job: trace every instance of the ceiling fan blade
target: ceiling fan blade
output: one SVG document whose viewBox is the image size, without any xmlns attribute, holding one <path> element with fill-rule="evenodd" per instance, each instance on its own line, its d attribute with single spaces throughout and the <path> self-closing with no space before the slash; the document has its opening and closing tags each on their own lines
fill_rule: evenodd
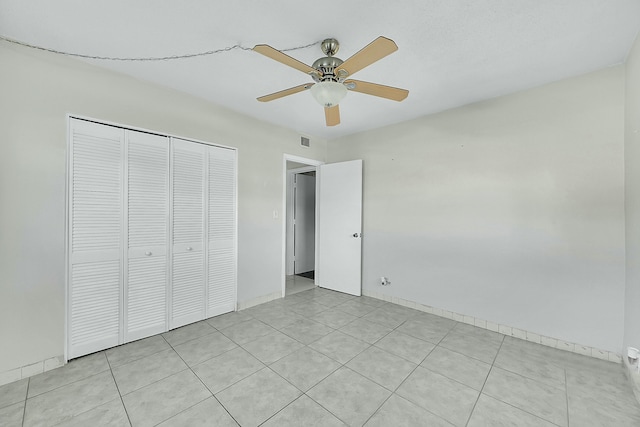
<svg viewBox="0 0 640 427">
<path fill-rule="evenodd" d="M 267 102 L 284 97 L 290 95 L 309 89 L 315 83 L 309 83 L 297 86 L 280 91 L 267 95 L 257 98 L 258 101 L 263 102 Z"/>
<path fill-rule="evenodd" d="M 270 46 L 262 44 L 254 46 L 253 50 L 279 62 L 303 72 L 307 74 L 319 74 L 319 71 L 293 58 Z"/>
<path fill-rule="evenodd" d="M 345 78 L 373 63 L 398 50 L 397 46 L 393 40 L 380 36 L 341 64 L 338 68 L 336 75 L 340 78 Z"/>
<path fill-rule="evenodd" d="M 403 101 L 408 95 L 409 91 L 408 90 L 387 86 L 373 83 L 356 80 L 346 80 L 344 83 L 347 88 L 351 91 L 357 92 L 380 97 L 396 101 Z"/>
<path fill-rule="evenodd" d="M 340 124 L 340 118 L 339 105 L 336 105 L 332 107 L 325 107 L 325 113 L 326 125 L 329 126 L 334 126 Z"/>
</svg>

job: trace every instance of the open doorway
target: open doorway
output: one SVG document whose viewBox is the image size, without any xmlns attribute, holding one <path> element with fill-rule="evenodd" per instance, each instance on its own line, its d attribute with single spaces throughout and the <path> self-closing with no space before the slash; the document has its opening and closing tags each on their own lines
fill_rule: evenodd
<svg viewBox="0 0 640 427">
<path fill-rule="evenodd" d="M 287 220 L 292 217 L 293 203 L 287 204 L 287 194 L 291 197 L 292 183 L 290 170 L 309 168 L 295 171 L 299 174 L 312 171 L 316 171 L 315 188 L 315 228 L 314 275 L 313 286 L 357 296 L 361 296 L 362 288 L 361 278 L 362 274 L 362 159 L 328 164 L 318 161 L 285 154 L 283 161 L 282 241 L 282 262 L 281 266 L 282 278 L 282 297 L 286 296 L 287 276 L 291 276 L 289 282 L 298 280 L 292 263 L 287 264 L 287 254 L 292 254 L 292 222 Z M 311 287 L 311 279 L 301 278 Z"/>
<path fill-rule="evenodd" d="M 286 213 L 287 229 L 287 246 L 286 257 L 287 273 L 285 291 L 285 295 L 289 295 L 314 288 L 315 267 L 316 197 L 316 166 L 305 166 L 301 167 L 295 162 L 288 162 L 287 181 L 287 209 Z"/>
<path fill-rule="evenodd" d="M 284 174 L 285 187 L 284 230 L 285 243 L 284 253 L 283 296 L 294 294 L 305 290 L 312 289 L 316 286 L 315 279 L 317 275 L 316 266 L 316 190 L 317 186 L 316 177 L 316 168 L 322 163 L 314 160 L 285 155 Z"/>
</svg>

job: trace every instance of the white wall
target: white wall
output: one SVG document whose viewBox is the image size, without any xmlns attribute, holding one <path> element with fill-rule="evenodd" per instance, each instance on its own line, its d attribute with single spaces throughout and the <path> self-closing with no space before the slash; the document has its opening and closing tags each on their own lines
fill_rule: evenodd
<svg viewBox="0 0 640 427">
<path fill-rule="evenodd" d="M 0 161 L 0 349 L 0 373 L 64 353 L 64 281 L 66 114 L 71 113 L 236 147 L 239 151 L 239 259 L 238 298 L 240 302 L 281 291 L 282 248 L 281 244 L 282 214 L 274 221 L 273 212 L 282 208 L 282 174 L 283 152 L 321 160 L 325 157 L 326 145 L 324 141 L 312 140 L 312 149 L 301 148 L 297 132 L 252 119 L 198 99 L 70 59 L 16 47 L 3 43 L 0 48 L 0 127 L 2 134 Z"/>
<path fill-rule="evenodd" d="M 624 193 L 623 146 L 624 66 L 618 66 L 523 92 L 328 142 L 328 162 L 364 158 L 363 288 L 385 294 L 600 349 L 619 352 L 622 346 L 624 299 Z M 388 276 L 393 284 L 383 289 L 378 283 L 379 276 Z M 414 93 L 409 96 L 428 96 Z"/>
<path fill-rule="evenodd" d="M 625 333 L 624 338 L 625 348 L 629 345 L 640 349 L 640 37 L 638 37 L 631 51 L 626 64 L 625 130 L 625 191 L 626 235 L 626 268 Z"/>
</svg>

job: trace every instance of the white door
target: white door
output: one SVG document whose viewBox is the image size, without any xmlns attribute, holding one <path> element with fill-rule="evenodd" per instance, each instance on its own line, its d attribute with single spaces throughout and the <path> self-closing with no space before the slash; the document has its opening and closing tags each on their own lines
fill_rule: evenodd
<svg viewBox="0 0 640 427">
<path fill-rule="evenodd" d="M 302 174 L 294 174 L 295 183 L 294 189 L 294 273 L 297 274 L 315 270 L 315 211 L 316 189 L 316 177 L 312 175 Z"/>
<path fill-rule="evenodd" d="M 172 237 L 172 267 L 170 325 L 170 330 L 205 318 L 205 290 L 204 273 L 205 269 L 204 246 L 204 211 L 205 145 L 172 138 L 172 216 L 173 220 Z"/>
<path fill-rule="evenodd" d="M 166 331 L 168 264 L 169 174 L 169 139 L 166 137 L 133 131 L 126 131 L 127 161 L 126 181 L 127 187 L 125 206 L 127 211 L 127 262 L 125 266 L 125 342 L 136 340 Z"/>
<path fill-rule="evenodd" d="M 122 205 L 124 150 L 124 130 L 79 120 L 70 120 L 69 207 L 69 255 L 67 319 L 68 324 L 67 345 L 69 359 L 121 344 L 120 330 L 120 302 L 122 295 Z"/>
<path fill-rule="evenodd" d="M 208 229 L 207 276 L 207 301 L 206 318 L 236 310 L 236 304 L 236 164 L 235 151 L 217 147 L 208 147 L 207 194 L 208 201 L 207 208 Z"/>
<path fill-rule="evenodd" d="M 316 274 L 316 281 L 321 287 L 359 296 L 361 295 L 361 255 L 362 201 L 362 160 L 344 162 L 322 165 L 318 167 L 319 190 L 319 219 L 317 223 L 318 231 L 318 268 Z"/>
</svg>

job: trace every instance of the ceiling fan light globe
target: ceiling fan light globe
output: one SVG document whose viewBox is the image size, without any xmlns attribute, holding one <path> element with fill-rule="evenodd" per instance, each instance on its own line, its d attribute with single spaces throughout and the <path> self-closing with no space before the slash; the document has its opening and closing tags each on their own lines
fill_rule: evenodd
<svg viewBox="0 0 640 427">
<path fill-rule="evenodd" d="M 310 90 L 315 100 L 324 107 L 332 107 L 339 104 L 341 100 L 345 97 L 348 91 L 344 84 L 331 81 L 323 81 L 325 82 L 320 82 L 312 86 Z"/>
</svg>

